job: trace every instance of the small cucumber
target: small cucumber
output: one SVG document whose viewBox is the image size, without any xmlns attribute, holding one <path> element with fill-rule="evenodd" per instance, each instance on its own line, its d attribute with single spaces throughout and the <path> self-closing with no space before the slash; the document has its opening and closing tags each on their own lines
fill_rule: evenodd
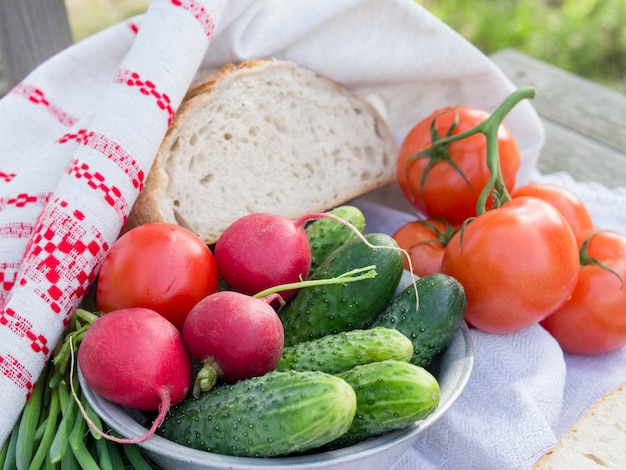
<svg viewBox="0 0 626 470">
<path fill-rule="evenodd" d="M 312 260 L 311 269 L 311 273 L 336 249 L 352 238 L 357 237 L 352 229 L 335 220 L 328 218 L 321 218 L 310 223 L 305 229 L 311 248 Z M 334 215 L 350 223 L 362 233 L 365 228 L 365 217 L 361 210 L 354 206 L 350 205 L 342 205 L 327 212 Z"/>
<path fill-rule="evenodd" d="M 403 361 L 388 360 L 359 366 L 337 375 L 353 387 L 356 393 L 357 401 L 356 415 L 348 431 L 330 445 L 334 448 L 344 446 L 397 429 L 401 429 L 429 416 L 438 407 L 440 400 L 440 389 L 437 379 L 429 372 L 423 368 Z"/>
<path fill-rule="evenodd" d="M 416 311 L 415 287 L 411 284 L 403 290 L 390 303 L 373 323 L 371 327 L 384 327 L 397 329 L 411 340 L 414 348 L 414 352 L 410 362 L 419 366 L 428 367 L 436 356 L 447 346 L 463 323 L 467 304 L 467 300 L 464 288 L 459 281 L 452 277 L 441 273 L 436 273 L 418 279 L 416 283 L 419 299 L 419 305 Z"/>
<path fill-rule="evenodd" d="M 332 374 L 338 374 L 359 365 L 391 359 L 408 362 L 413 354 L 413 346 L 410 340 L 397 330 L 380 327 L 369 329 L 360 329 L 328 335 L 318 339 L 299 343 L 284 349 L 276 370 L 282 371 L 291 370 L 305 371 L 310 370 L 315 370 Z"/>
<path fill-rule="evenodd" d="M 319 372 L 279 372 L 273 371 L 262 376 L 218 386 L 196 399 L 191 397 L 171 408 L 158 431 L 164 438 L 192 448 L 220 454 L 253 457 L 270 457 L 305 451 L 319 447 L 342 435 L 350 426 L 355 414 L 356 406 L 355 392 L 344 380 L 332 375 Z"/>
<path fill-rule="evenodd" d="M 357 237 L 349 240 L 331 254 L 308 279 L 324 279 L 333 278 L 358 268 L 376 265 L 376 277 L 356 282 L 301 288 L 298 292 L 279 313 L 284 328 L 285 346 L 290 346 L 299 342 L 312 340 L 334 333 L 367 327 L 380 313 L 391 300 L 399 283 L 403 269 L 403 255 L 394 239 L 388 235 L 380 233 L 365 234 L 366 241 L 379 248 L 372 248 Z"/>
</svg>

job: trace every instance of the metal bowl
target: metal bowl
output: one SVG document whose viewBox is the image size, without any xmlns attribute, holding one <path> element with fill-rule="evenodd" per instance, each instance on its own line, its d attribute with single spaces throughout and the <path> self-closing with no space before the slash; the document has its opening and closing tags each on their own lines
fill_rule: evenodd
<svg viewBox="0 0 626 470">
<path fill-rule="evenodd" d="M 433 366 L 432 371 L 439 381 L 441 397 L 439 406 L 430 416 L 406 428 L 363 441 L 357 444 L 336 450 L 291 457 L 255 458 L 227 456 L 197 450 L 177 444 L 155 435 L 140 444 L 152 460 L 165 470 L 193 469 L 212 470 L 249 470 L 263 468 L 274 470 L 337 470 L 356 469 L 381 470 L 390 468 L 410 447 L 416 436 L 441 417 L 457 399 L 466 385 L 472 371 L 474 358 L 471 337 L 467 326 L 464 323 L 449 345 L 441 354 Z M 146 430 L 140 423 L 145 421 L 145 417 L 142 413 L 119 406 L 103 398 L 92 390 L 84 380 L 79 371 L 81 386 L 88 401 L 100 417 L 112 428 L 127 438 L 134 438 L 145 434 Z"/>
</svg>

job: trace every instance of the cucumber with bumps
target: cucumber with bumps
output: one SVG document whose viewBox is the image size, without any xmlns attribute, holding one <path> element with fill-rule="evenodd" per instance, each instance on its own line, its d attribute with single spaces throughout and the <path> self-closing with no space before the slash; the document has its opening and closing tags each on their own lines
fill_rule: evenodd
<svg viewBox="0 0 626 470">
<path fill-rule="evenodd" d="M 374 320 L 392 299 L 403 272 L 403 255 L 394 239 L 388 235 L 380 233 L 365 234 L 366 241 L 379 248 L 372 248 L 358 238 L 352 238 L 332 253 L 309 278 L 310 280 L 333 278 L 356 269 L 372 265 L 376 265 L 376 277 L 357 282 L 302 288 L 298 292 L 279 313 L 284 328 L 285 346 L 290 346 L 299 342 L 313 340 L 327 335 L 366 327 Z"/>
<path fill-rule="evenodd" d="M 348 431 L 330 444 L 331 448 L 341 447 L 394 430 L 403 428 L 427 417 L 437 409 L 440 401 L 440 388 L 437 379 L 424 368 L 402 361 L 389 360 L 359 366 L 337 375 L 352 386 L 356 393 L 357 401 L 357 409 L 355 417 Z"/>
<path fill-rule="evenodd" d="M 343 245 L 345 242 L 357 236 L 351 228 L 338 221 L 328 218 L 321 218 L 310 223 L 305 229 L 310 244 L 312 257 L 311 269 L 311 273 L 336 249 Z M 327 212 L 336 216 L 351 224 L 363 234 L 365 226 L 365 217 L 361 210 L 354 206 L 350 205 L 341 205 Z"/>
<path fill-rule="evenodd" d="M 393 359 L 408 362 L 413 354 L 413 346 L 411 341 L 397 330 L 380 327 L 369 329 L 358 329 L 325 336 L 314 340 L 298 343 L 284 349 L 276 370 L 282 371 L 291 370 L 305 371 L 310 370 L 315 370 L 332 374 L 338 374 L 359 365 Z"/>
<path fill-rule="evenodd" d="M 405 288 L 390 303 L 373 323 L 371 327 L 384 327 L 397 329 L 411 340 L 414 348 L 414 352 L 410 362 L 419 366 L 428 367 L 436 356 L 447 346 L 463 323 L 467 304 L 467 300 L 464 288 L 459 281 L 452 277 L 441 273 L 435 273 L 416 280 L 419 304 L 416 311 L 415 287 L 411 284 Z"/>
<path fill-rule="evenodd" d="M 190 397 L 170 410 L 157 433 L 165 438 L 185 446 L 218 454 L 252 457 L 269 457 L 301 452 L 317 448 L 342 435 L 350 426 L 355 414 L 356 406 L 355 392 L 344 380 L 336 376 L 319 372 L 279 372 L 273 371 L 263 376 L 219 386 L 195 399 Z"/>
</svg>

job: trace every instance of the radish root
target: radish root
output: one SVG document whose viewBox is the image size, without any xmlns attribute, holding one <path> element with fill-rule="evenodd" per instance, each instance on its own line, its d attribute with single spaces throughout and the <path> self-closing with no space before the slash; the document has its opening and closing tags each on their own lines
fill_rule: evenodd
<svg viewBox="0 0 626 470">
<path fill-rule="evenodd" d="M 88 415 L 77 394 L 74 385 L 74 353 L 73 338 L 69 337 L 70 355 L 70 387 L 72 395 L 83 417 L 89 426 L 99 435 L 108 440 L 121 444 L 137 444 L 143 442 L 152 436 L 163 421 L 171 405 L 170 394 L 167 387 L 163 386 L 159 391 L 159 396 L 161 400 L 161 404 L 159 407 L 159 412 L 150 429 L 143 435 L 132 439 L 120 438 L 106 433 L 97 427 Z"/>
</svg>

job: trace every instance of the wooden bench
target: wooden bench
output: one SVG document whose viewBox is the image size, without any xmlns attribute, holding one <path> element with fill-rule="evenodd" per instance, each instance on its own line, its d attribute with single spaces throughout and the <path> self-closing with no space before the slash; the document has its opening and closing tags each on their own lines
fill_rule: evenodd
<svg viewBox="0 0 626 470">
<path fill-rule="evenodd" d="M 609 187 L 626 186 L 626 133 L 622 130 L 626 124 L 626 96 L 610 89 L 511 49 L 505 49 L 490 55 L 492 59 L 517 86 L 532 85 L 538 90 L 532 103 L 542 119 L 546 133 L 546 143 L 538 164 L 543 174 L 561 170 L 569 172 L 577 181 L 597 181 Z"/>
<path fill-rule="evenodd" d="M 4 94 L 23 78 L 38 65 L 50 57 L 68 46 L 73 42 L 64 0 L 1 0 L 0 5 L 0 97 Z"/>
</svg>

